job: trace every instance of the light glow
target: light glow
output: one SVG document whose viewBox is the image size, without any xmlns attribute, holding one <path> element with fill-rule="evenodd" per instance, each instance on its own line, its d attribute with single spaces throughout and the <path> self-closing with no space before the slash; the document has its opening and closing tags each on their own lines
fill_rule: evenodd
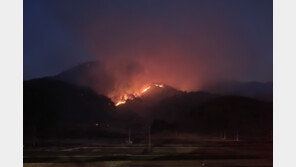
<svg viewBox="0 0 296 167">
<path fill-rule="evenodd" d="M 124 94 L 120 97 L 120 101 L 117 101 L 115 105 L 116 106 L 118 106 L 126 103 L 127 100 L 133 100 L 135 98 L 140 97 L 151 88 L 151 86 L 159 87 L 160 88 L 164 88 L 164 85 L 162 84 L 151 84 L 150 86 L 146 87 L 141 91 L 139 89 L 133 93 L 131 94 Z"/>
<path fill-rule="evenodd" d="M 161 84 L 153 84 L 157 87 L 163 88 L 165 86 Z"/>
<path fill-rule="evenodd" d="M 116 106 L 118 106 L 122 104 L 125 104 L 127 102 L 125 101 L 120 101 L 116 103 Z"/>
<path fill-rule="evenodd" d="M 142 93 L 144 93 L 152 87 L 150 86 L 149 86 L 143 90 Z"/>
</svg>

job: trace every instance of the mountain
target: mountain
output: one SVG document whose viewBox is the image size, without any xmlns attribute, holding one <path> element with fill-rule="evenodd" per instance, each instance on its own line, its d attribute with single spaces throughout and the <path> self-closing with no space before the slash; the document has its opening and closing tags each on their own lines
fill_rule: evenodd
<svg viewBox="0 0 296 167">
<path fill-rule="evenodd" d="M 24 82 L 24 142 L 28 141 L 32 141 L 32 137 L 37 139 L 68 138 L 74 139 L 79 138 L 111 138 L 107 140 L 119 138 L 124 138 L 127 129 L 132 128 L 135 135 L 139 134 L 141 138 L 143 130 L 150 124 L 152 134 L 182 133 L 207 134 L 226 132 L 228 136 L 238 131 L 241 137 L 262 137 L 270 136 L 272 129 L 272 103 L 244 97 L 219 95 L 203 92 L 181 92 L 167 85 L 160 87 L 154 86 L 141 97 L 129 101 L 124 105 L 116 107 L 110 99 L 102 95 L 98 95 L 90 89 L 48 78 L 29 80 Z"/>
<path fill-rule="evenodd" d="M 91 62 L 83 63 L 79 65 L 57 75 L 52 77 L 53 79 L 58 80 L 72 84 L 89 87 L 93 89 L 95 92 L 99 92 L 102 94 L 106 94 L 114 88 L 115 81 L 113 77 L 106 72 L 102 64 L 98 61 L 93 61 Z M 224 82 L 219 82 L 211 84 L 204 86 L 201 90 L 206 92 L 224 95 L 230 95 L 248 97 L 271 102 L 273 99 L 273 82 L 267 82 L 266 83 L 260 82 L 249 82 L 229 81 Z"/>
<path fill-rule="evenodd" d="M 113 117 L 115 110 L 113 102 L 108 98 L 102 95 L 98 95 L 88 88 L 80 87 L 60 81 L 54 80 L 50 78 L 44 78 L 40 79 L 36 79 L 28 81 L 24 81 L 24 137 L 31 136 L 35 136 L 39 138 L 57 137 L 58 136 L 66 137 L 68 135 L 76 135 L 77 132 L 70 133 L 69 131 L 86 129 L 82 127 L 94 127 L 96 123 L 107 124 Z M 81 135 L 86 131 L 81 131 L 80 135 Z"/>
<path fill-rule="evenodd" d="M 98 94 L 98 90 L 93 90 L 93 86 L 101 91 L 108 89 L 108 82 L 112 83 L 112 77 L 105 76 L 104 71 L 98 62 L 91 62 L 82 64 L 55 76 L 50 77 L 24 81 L 24 141 L 28 138 L 33 137 L 40 139 L 61 138 L 104 138 L 108 137 L 112 138 L 121 137 L 127 133 L 127 129 L 132 128 L 134 134 L 141 134 L 145 128 L 150 125 L 152 134 L 180 133 L 209 134 L 225 132 L 229 135 L 234 135 L 238 130 L 241 136 L 250 137 L 270 136 L 272 129 L 272 119 L 273 115 L 272 100 L 272 83 L 246 82 L 230 82 L 221 84 L 211 85 L 205 88 L 203 92 L 184 92 L 164 84 L 150 84 L 141 95 L 126 101 L 124 104 L 116 106 L 108 97 Z"/>
<path fill-rule="evenodd" d="M 159 120 L 169 125 L 168 131 L 181 132 L 187 132 L 194 133 L 198 132 L 203 133 L 217 133 L 223 131 L 232 133 L 239 129 L 241 134 L 249 135 L 263 136 L 270 133 L 272 130 L 272 116 L 273 114 L 272 103 L 244 97 L 234 96 L 224 96 L 206 93 L 204 92 L 192 92 L 169 98 L 162 101 L 150 109 L 153 113 L 154 124 L 157 124 Z M 153 131 L 157 133 L 158 127 L 154 125 Z"/>
<path fill-rule="evenodd" d="M 273 99 L 273 83 L 271 82 L 261 83 L 263 82 L 242 82 L 234 81 L 230 81 L 228 82 L 222 82 L 214 84 L 209 85 L 203 88 L 203 90 L 208 92 L 215 93 L 223 95 L 231 95 L 249 97 L 258 99 L 266 101 L 272 101 Z"/>
<path fill-rule="evenodd" d="M 119 106 L 118 107 L 120 111 L 135 111 L 139 114 L 141 115 L 143 114 L 147 114 L 148 111 L 150 107 L 158 103 L 164 99 L 174 96 L 185 93 L 172 87 L 164 84 L 155 84 L 151 84 L 146 88 L 150 88 L 140 96 L 132 100 L 127 100 L 126 103 Z"/>
<path fill-rule="evenodd" d="M 61 81 L 71 84 L 92 88 L 95 92 L 99 92 L 103 94 L 106 94 L 109 89 L 113 88 L 114 81 L 113 80 L 112 76 L 108 75 L 108 74 L 103 67 L 103 65 L 98 61 L 93 61 L 89 62 L 83 63 L 72 68 L 66 71 L 62 72 L 55 76 L 49 77 L 53 79 Z"/>
<path fill-rule="evenodd" d="M 60 73 L 58 75 L 51 77 L 56 80 L 60 80 L 68 83 L 77 84 L 81 84 L 89 82 L 93 82 L 94 77 L 91 77 L 91 73 L 96 67 L 98 70 L 102 70 L 99 68 L 100 66 L 99 62 L 87 62 L 76 66 L 70 69 Z M 83 80 L 80 78 L 84 77 L 84 79 Z"/>
<path fill-rule="evenodd" d="M 152 91 L 144 97 L 128 101 L 126 104 L 118 107 L 119 113 L 123 114 L 127 113 L 136 115 L 142 119 L 137 123 L 151 124 L 151 129 L 153 134 L 172 133 L 202 133 L 207 134 L 225 132 L 232 135 L 237 131 L 239 131 L 241 136 L 270 136 L 272 129 L 273 112 L 272 103 L 259 100 L 252 98 L 237 96 L 221 95 L 204 92 L 179 92 L 167 97 L 160 98 L 152 103 L 148 100 L 159 97 Z M 154 91 L 161 91 L 157 89 Z"/>
</svg>

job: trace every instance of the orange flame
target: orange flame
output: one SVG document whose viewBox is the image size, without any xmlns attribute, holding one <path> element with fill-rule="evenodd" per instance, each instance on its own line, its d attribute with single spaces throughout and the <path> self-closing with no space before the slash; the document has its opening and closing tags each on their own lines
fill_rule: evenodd
<svg viewBox="0 0 296 167">
<path fill-rule="evenodd" d="M 120 101 L 118 102 L 114 105 L 118 106 L 122 104 L 125 104 L 127 102 L 125 101 Z"/>
<path fill-rule="evenodd" d="M 143 96 L 142 95 L 142 94 L 148 91 L 151 87 L 151 85 L 145 88 L 141 91 L 136 91 L 133 93 L 131 94 L 134 96 L 130 96 L 126 94 L 125 94 L 121 96 L 121 100 L 116 103 L 115 106 L 118 106 L 126 103 L 127 100 L 131 100 L 137 97 Z M 152 84 L 155 86 L 161 88 L 165 87 L 164 86 L 163 84 Z"/>
<path fill-rule="evenodd" d="M 161 84 L 153 84 L 156 86 L 162 88 L 165 86 Z"/>
<path fill-rule="evenodd" d="M 150 89 L 152 87 L 150 86 L 149 86 L 143 90 L 142 93 L 143 93 Z"/>
</svg>

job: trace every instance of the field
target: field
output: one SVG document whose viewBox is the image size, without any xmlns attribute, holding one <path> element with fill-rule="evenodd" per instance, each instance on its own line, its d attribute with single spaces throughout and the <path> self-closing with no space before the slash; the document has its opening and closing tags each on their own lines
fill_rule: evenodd
<svg viewBox="0 0 296 167">
<path fill-rule="evenodd" d="M 221 141 L 203 141 L 203 142 L 192 144 L 177 144 L 153 145 L 149 149 L 146 144 L 125 145 L 121 144 L 107 145 L 75 146 L 62 147 L 56 146 L 38 147 L 24 148 L 24 167 L 33 167 L 37 166 L 44 167 L 60 167 L 91 166 L 114 167 L 138 167 L 136 166 L 159 167 L 183 166 L 190 167 L 206 166 L 219 167 L 267 167 L 272 166 L 272 142 L 265 142 Z"/>
</svg>

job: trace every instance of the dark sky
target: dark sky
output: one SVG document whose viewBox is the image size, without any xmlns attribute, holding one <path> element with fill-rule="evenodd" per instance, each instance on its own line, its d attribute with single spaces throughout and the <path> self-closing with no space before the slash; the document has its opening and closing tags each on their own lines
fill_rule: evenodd
<svg viewBox="0 0 296 167">
<path fill-rule="evenodd" d="M 154 76 L 154 80 L 158 78 L 170 78 L 166 81 L 173 83 L 182 80 L 189 83 L 185 87 L 193 87 L 199 83 L 213 80 L 226 79 L 246 81 L 272 81 L 273 27 L 272 0 L 132 0 L 41 0 L 25 0 L 24 5 L 24 80 L 56 74 L 86 61 L 100 60 L 111 70 L 114 66 L 119 67 L 123 64 L 132 64 L 132 68 L 148 77 Z"/>
</svg>

